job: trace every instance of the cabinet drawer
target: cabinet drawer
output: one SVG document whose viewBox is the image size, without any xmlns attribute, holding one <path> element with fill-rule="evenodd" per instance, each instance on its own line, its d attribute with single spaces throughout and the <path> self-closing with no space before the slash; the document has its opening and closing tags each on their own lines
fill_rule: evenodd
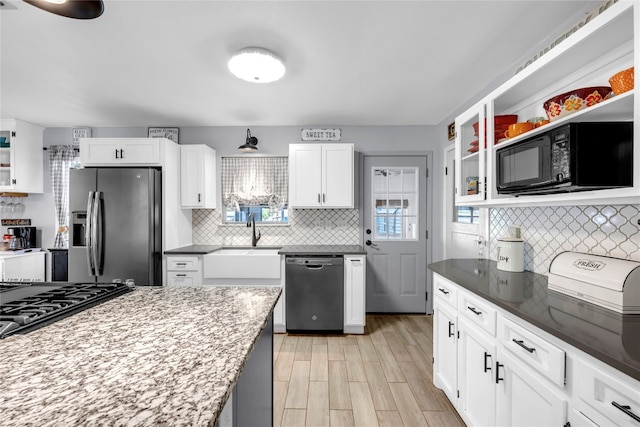
<svg viewBox="0 0 640 427">
<path fill-rule="evenodd" d="M 541 374 L 560 387 L 564 387 L 565 381 L 565 352 L 534 333 L 499 315 L 497 320 L 498 328 L 498 341 L 520 359 L 531 366 Z"/>
<path fill-rule="evenodd" d="M 628 381 L 614 376 L 599 369 L 586 361 L 579 359 L 575 361 L 575 372 L 574 376 L 577 380 L 578 396 L 587 405 L 580 405 L 584 414 L 600 425 L 613 425 L 640 426 L 640 387 L 637 383 L 630 384 L 633 380 Z"/>
<path fill-rule="evenodd" d="M 485 302 L 480 298 L 472 294 L 465 292 L 460 292 L 458 295 L 458 313 L 470 320 L 474 324 L 485 330 L 492 336 L 496 336 L 496 321 L 497 313 L 490 303 Z"/>
<path fill-rule="evenodd" d="M 447 303 L 450 306 L 455 309 L 457 309 L 457 301 L 458 287 L 454 284 L 440 276 L 434 273 L 434 299 Z"/>
<path fill-rule="evenodd" d="M 187 270 L 195 271 L 199 270 L 199 266 L 198 257 L 194 256 L 187 256 L 183 257 L 167 257 L 167 270 Z"/>
<path fill-rule="evenodd" d="M 167 272 L 167 284 L 170 286 L 200 286 L 199 274 L 196 272 Z"/>
</svg>

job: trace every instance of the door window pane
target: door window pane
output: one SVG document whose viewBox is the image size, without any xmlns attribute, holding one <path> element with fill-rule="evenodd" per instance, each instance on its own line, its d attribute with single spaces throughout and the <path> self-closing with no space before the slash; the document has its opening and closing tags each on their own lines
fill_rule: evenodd
<svg viewBox="0 0 640 427">
<path fill-rule="evenodd" d="M 374 216 L 373 221 L 375 225 L 373 240 L 417 240 L 419 235 L 418 224 L 418 168 L 388 168 L 374 167 L 372 171 L 372 200 L 374 205 L 372 211 Z"/>
</svg>

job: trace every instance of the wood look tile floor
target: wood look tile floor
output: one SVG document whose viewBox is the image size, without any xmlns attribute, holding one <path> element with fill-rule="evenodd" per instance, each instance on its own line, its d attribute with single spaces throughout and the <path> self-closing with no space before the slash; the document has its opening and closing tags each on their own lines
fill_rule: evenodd
<svg viewBox="0 0 640 427">
<path fill-rule="evenodd" d="M 304 426 L 333 427 L 342 426 L 387 427 L 413 426 L 446 427 L 465 425 L 442 391 L 432 385 L 432 316 L 418 315 L 369 315 L 367 319 L 366 335 L 304 335 L 274 334 L 274 426 L 300 427 Z"/>
</svg>

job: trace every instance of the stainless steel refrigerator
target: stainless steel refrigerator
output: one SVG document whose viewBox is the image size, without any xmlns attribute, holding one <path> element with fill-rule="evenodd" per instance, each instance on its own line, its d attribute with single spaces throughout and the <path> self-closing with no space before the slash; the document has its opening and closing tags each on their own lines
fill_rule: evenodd
<svg viewBox="0 0 640 427">
<path fill-rule="evenodd" d="M 162 241 L 161 228 L 161 171 L 151 168 L 119 168 L 90 168 L 70 170 L 69 194 L 70 230 L 69 242 L 68 277 L 69 282 L 110 282 L 115 279 L 133 279 L 137 285 L 162 285 L 161 262 Z"/>
</svg>

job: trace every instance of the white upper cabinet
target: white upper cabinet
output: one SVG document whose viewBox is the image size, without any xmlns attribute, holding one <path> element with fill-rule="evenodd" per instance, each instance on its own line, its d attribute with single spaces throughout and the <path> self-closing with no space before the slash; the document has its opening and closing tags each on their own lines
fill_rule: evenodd
<svg viewBox="0 0 640 427">
<path fill-rule="evenodd" d="M 126 166 L 162 166 L 162 152 L 160 144 L 166 139 L 163 138 L 80 138 L 80 152 L 81 164 L 84 166 L 115 166 L 119 165 Z"/>
<path fill-rule="evenodd" d="M 354 144 L 289 144 L 289 207 L 294 208 L 354 208 Z"/>
<path fill-rule="evenodd" d="M 637 83 L 634 89 L 555 120 L 550 123 L 504 141 L 494 133 L 494 117 L 516 114 L 520 123 L 535 117 L 547 117 L 543 105 L 545 101 L 557 95 L 579 88 L 595 86 L 610 86 L 608 79 L 618 72 L 635 65 L 635 81 L 638 82 L 640 57 L 640 4 L 636 1 L 618 1 L 485 97 L 477 104 L 456 118 L 456 165 L 461 165 L 456 172 L 456 205 L 515 206 L 523 204 L 530 205 L 590 204 L 595 202 L 630 204 L 640 203 L 640 87 Z M 633 187 L 520 197 L 496 193 L 496 150 L 571 122 L 592 122 L 597 121 L 634 121 L 633 150 Z M 472 150 L 471 142 L 479 139 L 478 151 Z M 479 183 L 476 195 L 472 183 L 476 175 Z M 480 130 L 476 136 L 472 124 L 479 122 Z"/>
<path fill-rule="evenodd" d="M 1 120 L 0 125 L 0 137 L 5 137 L 4 142 L 0 144 L 0 191 L 32 193 L 44 193 L 43 168 L 43 127 L 19 120 Z"/>
<path fill-rule="evenodd" d="M 216 151 L 204 144 L 195 144 L 193 145 L 181 145 L 181 204 L 182 208 L 193 209 L 212 209 L 216 208 Z"/>
<path fill-rule="evenodd" d="M 467 205 L 485 200 L 486 190 L 486 160 L 487 156 L 485 146 L 485 104 L 481 102 L 456 118 L 455 125 L 456 132 L 455 147 L 455 155 L 459 166 L 455 168 L 455 196 L 457 201 Z"/>
</svg>

